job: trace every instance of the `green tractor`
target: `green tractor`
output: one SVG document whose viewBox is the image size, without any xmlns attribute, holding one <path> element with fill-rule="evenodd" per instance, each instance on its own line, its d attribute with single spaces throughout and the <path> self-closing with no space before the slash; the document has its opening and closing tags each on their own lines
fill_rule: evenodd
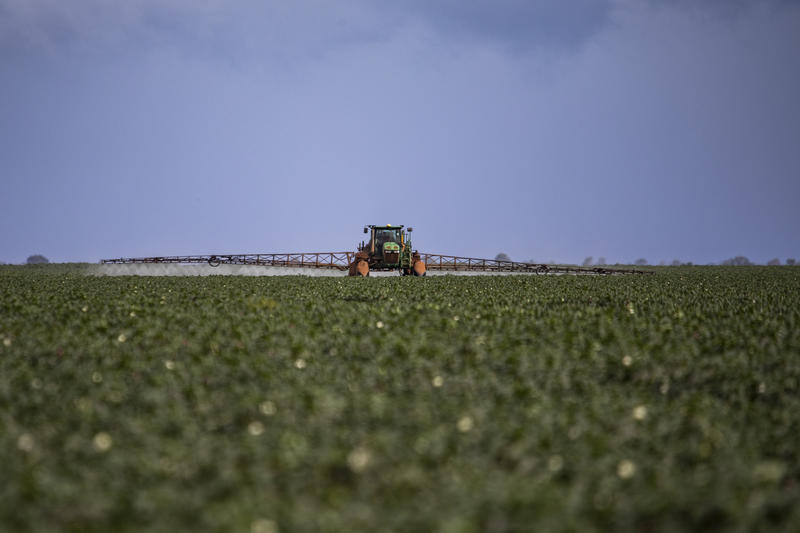
<svg viewBox="0 0 800 533">
<path fill-rule="evenodd" d="M 397 270 L 403 275 L 426 276 L 426 267 L 420 256 L 419 252 L 413 250 L 411 242 L 406 235 L 414 230 L 409 227 L 406 231 L 402 225 L 398 226 L 388 225 L 384 226 L 371 225 L 364 227 L 364 233 L 370 233 L 369 241 L 360 244 L 353 260 L 349 266 L 349 275 L 367 277 L 370 271 L 388 271 Z"/>
</svg>

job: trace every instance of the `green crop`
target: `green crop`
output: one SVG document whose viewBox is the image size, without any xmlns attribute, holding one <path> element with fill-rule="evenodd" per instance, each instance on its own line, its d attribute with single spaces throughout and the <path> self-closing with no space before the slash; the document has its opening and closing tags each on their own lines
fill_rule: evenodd
<svg viewBox="0 0 800 533">
<path fill-rule="evenodd" d="M 221 277 L 89 277 L 72 267 L 0 267 L 0 529 L 10 531 L 592 531 L 647 531 L 800 529 L 800 456 L 800 267 L 668 268 L 652 276 L 548 276 L 391 278 Z"/>
</svg>

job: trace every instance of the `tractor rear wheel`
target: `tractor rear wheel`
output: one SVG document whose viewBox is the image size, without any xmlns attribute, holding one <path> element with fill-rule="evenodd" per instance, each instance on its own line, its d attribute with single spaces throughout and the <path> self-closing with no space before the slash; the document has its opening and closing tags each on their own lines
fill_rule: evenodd
<svg viewBox="0 0 800 533">
<path fill-rule="evenodd" d="M 369 277 L 369 262 L 363 258 L 357 257 L 354 261 L 350 263 L 348 271 L 348 276 L 354 276 Z"/>
</svg>

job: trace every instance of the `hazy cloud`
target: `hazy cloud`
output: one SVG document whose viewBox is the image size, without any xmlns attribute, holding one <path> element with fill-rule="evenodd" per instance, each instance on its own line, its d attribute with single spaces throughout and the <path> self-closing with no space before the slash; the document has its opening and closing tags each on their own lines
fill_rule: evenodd
<svg viewBox="0 0 800 533">
<path fill-rule="evenodd" d="M 754 6 L 779 6 L 797 3 L 792 0 L 569 0 L 409 0 L 402 2 L 377 3 L 367 0 L 295 0 L 289 1 L 230 0 L 128 0 L 121 2 L 109 0 L 0 0 L 0 50 L 5 54 L 48 51 L 62 53 L 78 50 L 117 52 L 126 45 L 180 48 L 184 52 L 241 60 L 251 59 L 292 58 L 325 54 L 347 45 L 385 41 L 407 28 L 421 28 L 444 42 L 496 45 L 515 52 L 524 52 L 543 47 L 577 49 L 614 22 L 615 13 L 632 9 L 678 9 L 710 16 L 734 16 Z"/>
<path fill-rule="evenodd" d="M 123 2 L 104 0 L 0 0 L 0 46 L 5 51 L 59 51 L 97 47 L 113 47 L 130 43 L 163 46 L 177 45 L 218 55 L 233 54 L 319 54 L 347 44 L 384 40 L 406 27 L 420 27 L 442 40 L 496 44 L 519 52 L 541 46 L 574 47 L 582 44 L 605 25 L 617 0 L 471 0 L 412 0 L 404 2 L 377 3 L 366 0 L 340 0 L 333 2 L 322 0 L 265 1 L 251 0 L 127 0 Z"/>
<path fill-rule="evenodd" d="M 240 58 L 257 57 L 264 53 L 275 56 L 290 56 L 294 54 L 314 54 L 349 43 L 379 39 L 387 33 L 385 24 L 359 0 L 343 0 L 335 2 L 320 0 L 299 0 L 288 2 L 263 2 L 256 0 L 225 1 L 221 0 L 127 0 L 123 2 L 104 0 L 0 0 L 0 47 L 5 53 L 95 51 L 117 53 L 129 46 L 169 48 L 173 47 L 190 54 Z"/>
<path fill-rule="evenodd" d="M 611 0 L 573 0 L 566 2 L 562 0 L 479 0 L 466 2 L 459 0 L 412 0 L 393 4 L 395 9 L 423 21 L 440 33 L 466 40 L 476 39 L 495 42 L 517 49 L 526 49 L 538 46 L 565 46 L 572 47 L 583 43 L 603 27 L 608 21 L 615 2 Z"/>
</svg>

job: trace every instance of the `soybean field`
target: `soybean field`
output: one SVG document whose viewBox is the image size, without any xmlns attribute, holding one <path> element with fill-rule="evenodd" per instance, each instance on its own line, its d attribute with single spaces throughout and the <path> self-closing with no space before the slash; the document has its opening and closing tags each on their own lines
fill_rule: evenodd
<svg viewBox="0 0 800 533">
<path fill-rule="evenodd" d="M 0 267 L 0 531 L 443 531 L 571 531 L 800 530 L 800 267 L 682 267 L 658 269 L 654 276 L 504 276 L 412 278 L 278 277 L 99 277 L 85 275 L 81 266 Z"/>
</svg>

